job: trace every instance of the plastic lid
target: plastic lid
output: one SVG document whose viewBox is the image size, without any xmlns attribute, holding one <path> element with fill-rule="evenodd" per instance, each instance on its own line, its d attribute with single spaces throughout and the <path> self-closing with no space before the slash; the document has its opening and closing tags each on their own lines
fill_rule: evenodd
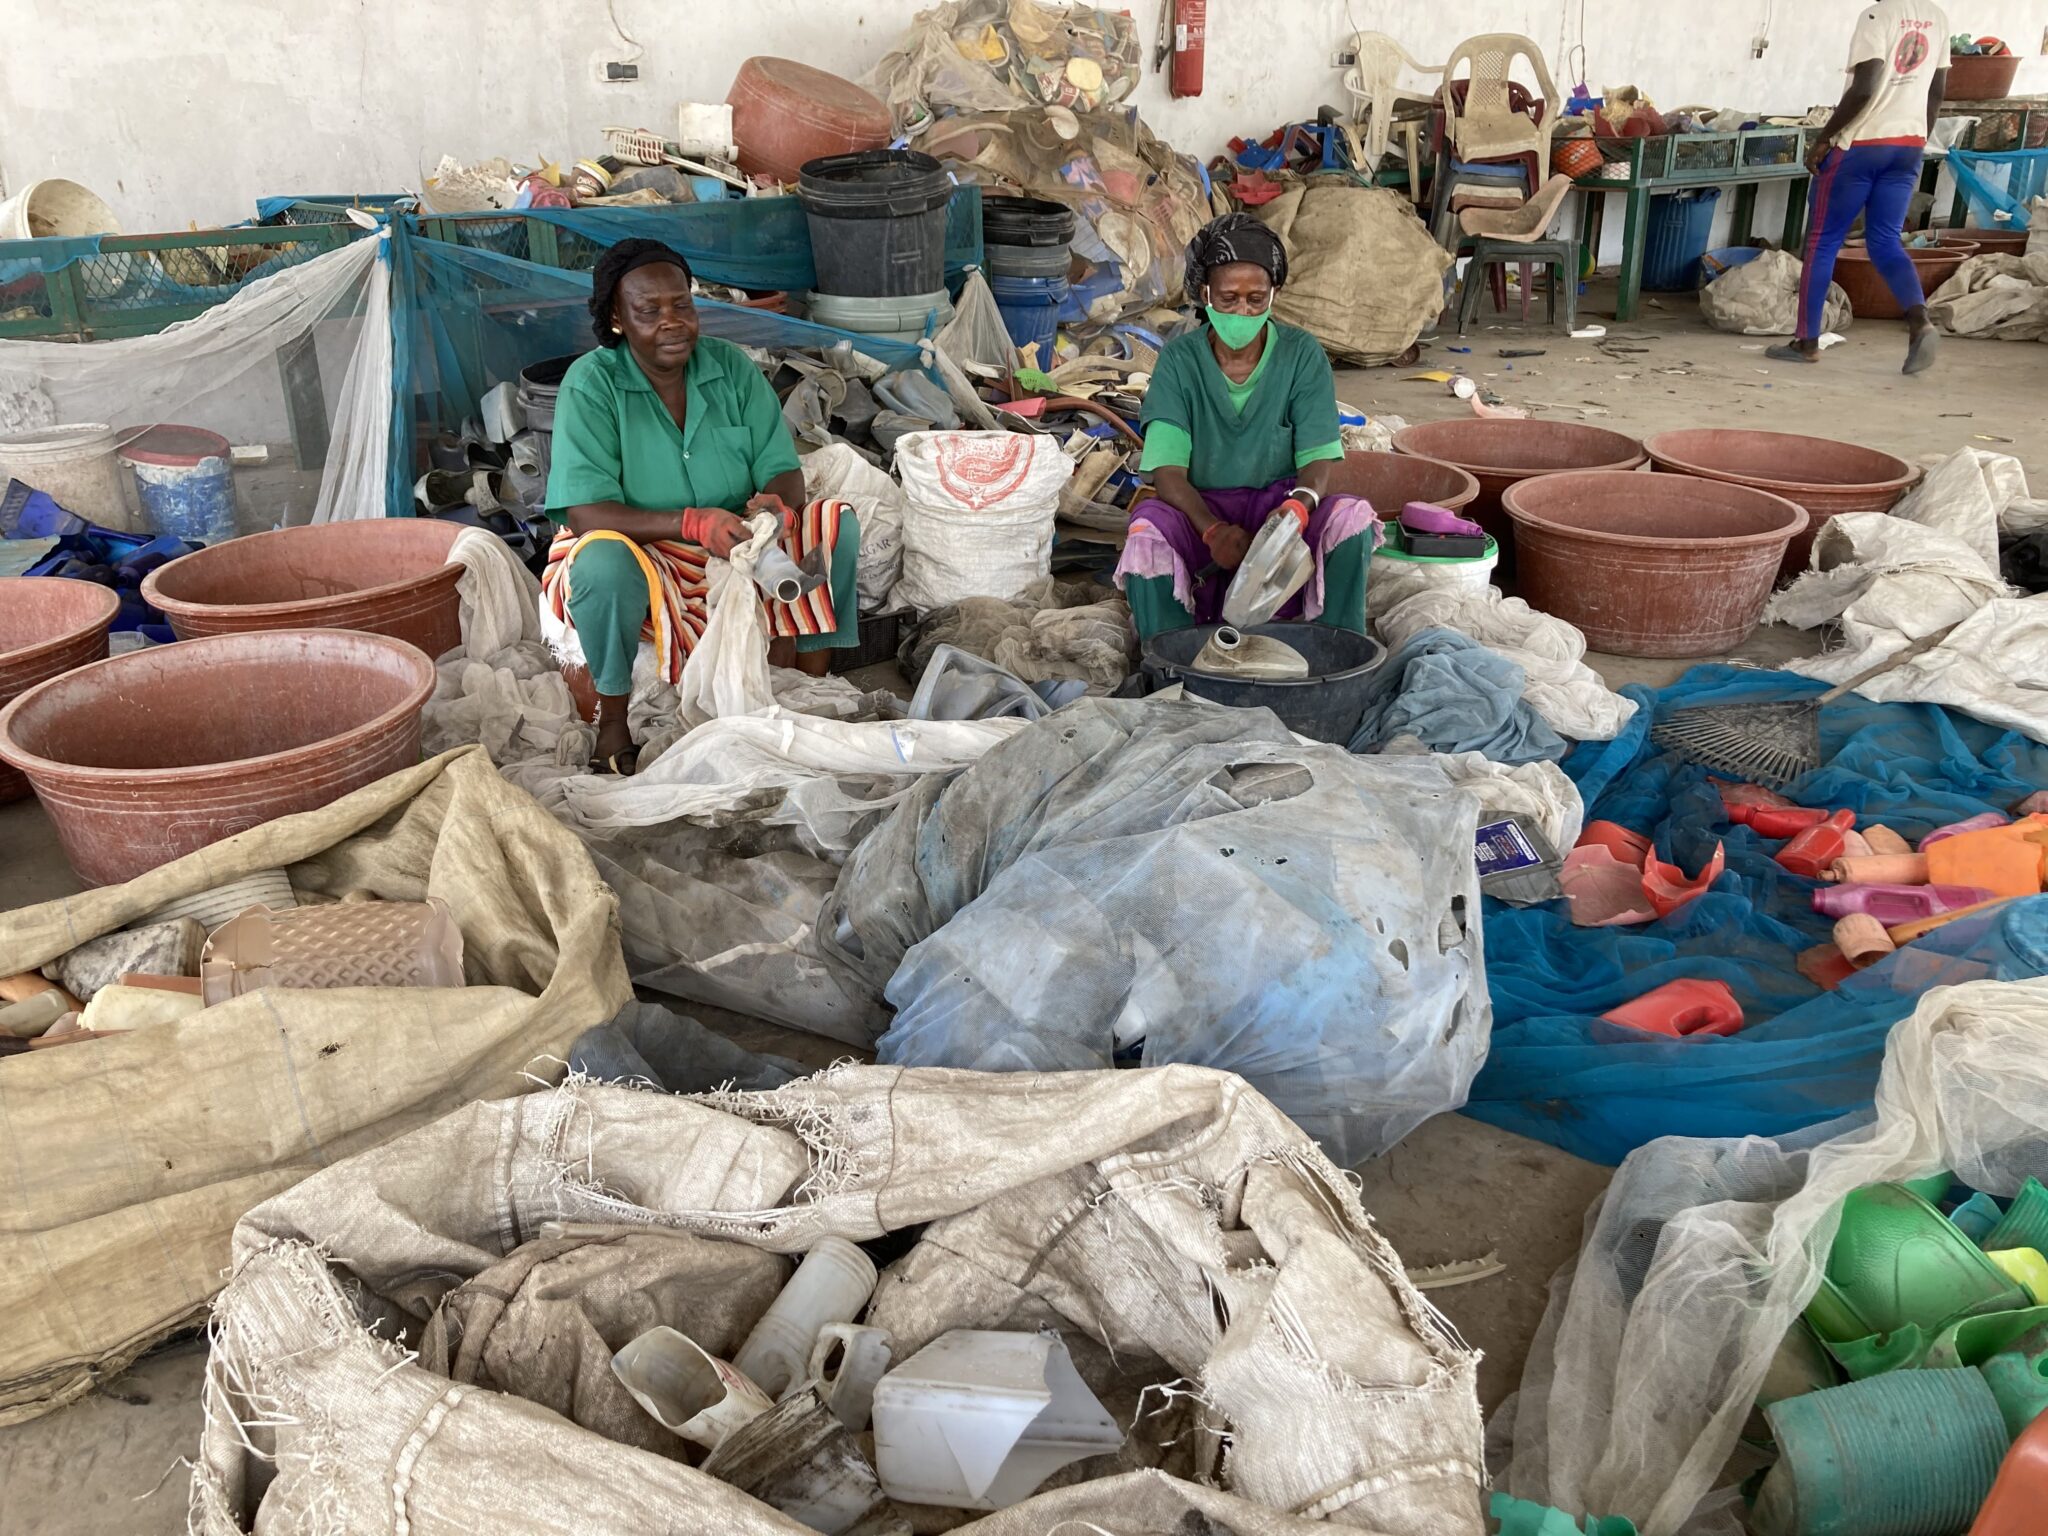
<svg viewBox="0 0 2048 1536">
<path fill-rule="evenodd" d="M 181 425 L 160 423 L 149 427 L 122 429 L 119 456 L 132 462 L 170 466 L 194 466 L 208 458 L 227 458 L 232 450 L 229 441 L 221 435 L 205 429 Z"/>
</svg>

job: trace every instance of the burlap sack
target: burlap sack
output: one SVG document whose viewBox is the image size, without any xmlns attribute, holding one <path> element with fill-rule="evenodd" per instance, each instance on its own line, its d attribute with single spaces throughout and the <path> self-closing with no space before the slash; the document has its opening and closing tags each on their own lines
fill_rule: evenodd
<svg viewBox="0 0 2048 1536">
<path fill-rule="evenodd" d="M 201 1318 L 223 1279 L 232 1228 L 245 1211 L 313 1173 L 480 1097 L 500 1097 L 558 1075 L 572 1041 L 630 999 L 612 899 L 578 840 L 494 771 L 484 749 L 467 746 L 365 787 L 320 810 L 270 822 L 119 885 L 0 915 L 0 975 L 30 969 L 183 895 L 284 865 L 298 890 L 336 895 L 361 888 L 388 900 L 444 899 L 465 936 L 466 989 L 260 990 L 173 1025 L 0 1061 L 0 1120 L 8 1147 L 0 1182 L 0 1424 L 32 1417 L 80 1396 L 166 1334 Z"/>
<path fill-rule="evenodd" d="M 1337 361 L 1366 367 L 1386 363 L 1402 355 L 1444 309 L 1443 273 L 1452 265 L 1452 256 L 1431 238 L 1405 197 L 1391 190 L 1329 181 L 1292 189 L 1256 211 L 1259 218 L 1281 238 L 1289 254 L 1290 279 L 1274 298 L 1273 312 L 1280 320 L 1307 329 Z"/>
<path fill-rule="evenodd" d="M 200 1463 L 194 1473 L 193 1531 L 224 1533 L 647 1531 L 793 1536 L 804 1528 L 695 1468 L 614 1442 L 520 1399 L 436 1375 L 406 1351 L 443 1297 L 559 1222 L 652 1224 L 707 1239 L 701 1261 L 730 1266 L 730 1245 L 795 1254 L 831 1233 L 861 1242 L 927 1223 L 908 1253 L 885 1269 L 866 1320 L 891 1332 L 899 1360 L 951 1328 L 1059 1328 L 1085 1378 L 1129 1431 L 1123 1451 L 1058 1473 L 1086 1478 L 965 1526 L 977 1536 L 1040 1536 L 1065 1522 L 1131 1536 L 1205 1529 L 1251 1536 L 1307 1536 L 1332 1524 L 1401 1536 L 1477 1536 L 1482 1472 L 1474 1355 L 1412 1286 L 1345 1179 L 1304 1134 L 1235 1076 L 1179 1067 L 1048 1075 L 846 1067 L 766 1093 L 687 1099 L 581 1083 L 456 1114 L 313 1177 L 251 1211 L 235 1232 L 235 1274 L 217 1305 Z"/>
</svg>

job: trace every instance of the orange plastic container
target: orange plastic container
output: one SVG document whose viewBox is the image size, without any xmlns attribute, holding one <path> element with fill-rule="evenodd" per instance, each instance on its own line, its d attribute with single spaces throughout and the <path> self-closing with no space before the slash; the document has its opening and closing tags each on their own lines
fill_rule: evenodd
<svg viewBox="0 0 2048 1536">
<path fill-rule="evenodd" d="M 886 147 L 893 132 L 890 110 L 880 99 L 843 77 L 788 59 L 760 56 L 742 62 L 726 100 L 731 106 L 740 167 L 748 176 L 769 175 L 782 184 L 796 184 L 803 164 L 816 158 Z"/>
<path fill-rule="evenodd" d="M 1824 821 L 1799 832 L 1775 856 L 1775 861 L 1790 872 L 1801 877 L 1818 880 L 1828 868 L 1848 852 L 1847 834 L 1853 831 L 1855 819 L 1854 811 L 1844 810 L 1835 813 Z M 1955 883 L 1982 883 L 1959 881 Z"/>
<path fill-rule="evenodd" d="M 1708 890 L 1725 870 L 1725 848 L 1718 841 L 1714 854 L 1696 877 L 1688 878 L 1678 866 L 1662 862 L 1652 853 L 1646 857 L 1643 868 L 1643 890 L 1657 916 L 1664 917 Z"/>
<path fill-rule="evenodd" d="M 1672 1038 L 1683 1038 L 1695 1035 L 1733 1035 L 1742 1029 L 1745 1021 L 1741 1006 L 1726 983 L 1714 980 L 1684 978 L 1663 985 L 1602 1015 L 1609 1022 Z"/>
<path fill-rule="evenodd" d="M 107 631 L 120 606 L 116 592 L 91 582 L 62 578 L 0 577 L 0 706 L 34 686 L 108 654 Z M 0 804 L 20 799 L 30 794 L 29 780 L 13 769 L 0 764 Z"/>
<path fill-rule="evenodd" d="M 2043 886 L 2044 858 L 2048 858 L 2042 839 L 2048 837 L 2048 817 L 2030 817 L 2024 822 L 1951 836 L 1933 844 L 1925 853 L 1931 883 L 1967 885 L 1984 888 L 2000 896 L 2023 896 L 2041 893 Z"/>
<path fill-rule="evenodd" d="M 1607 849 L 1617 862 L 1642 867 L 1651 850 L 1651 840 L 1645 836 L 1611 821 L 1597 820 L 1586 824 L 1575 847 L 1599 846 Z"/>
<path fill-rule="evenodd" d="M 2039 1536 L 2048 1506 L 2048 1413 L 2035 1418 L 2011 1445 L 2002 1462 L 1992 1488 L 1969 1529 L 1968 1536 Z"/>
</svg>

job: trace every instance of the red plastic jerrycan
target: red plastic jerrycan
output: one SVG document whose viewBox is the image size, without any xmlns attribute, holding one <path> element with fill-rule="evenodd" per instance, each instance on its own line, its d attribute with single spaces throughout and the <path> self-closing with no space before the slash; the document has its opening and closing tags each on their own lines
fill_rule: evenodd
<svg viewBox="0 0 2048 1536">
<path fill-rule="evenodd" d="M 1607 1021 L 1652 1033 L 1677 1038 L 1703 1034 L 1733 1035 L 1746 1023 L 1740 1005 L 1725 982 L 1686 978 L 1665 984 L 1602 1015 Z"/>
<path fill-rule="evenodd" d="M 1846 834 L 1855 828 L 1855 812 L 1842 809 L 1823 821 L 1800 832 L 1775 855 L 1775 861 L 1790 872 L 1805 878 L 1818 880 L 1826 869 L 1845 854 Z"/>
</svg>

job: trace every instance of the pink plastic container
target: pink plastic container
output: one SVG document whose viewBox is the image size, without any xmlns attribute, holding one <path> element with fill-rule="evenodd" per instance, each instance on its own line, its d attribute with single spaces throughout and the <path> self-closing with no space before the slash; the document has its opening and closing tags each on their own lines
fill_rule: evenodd
<svg viewBox="0 0 2048 1536">
<path fill-rule="evenodd" d="M 1967 833 L 1998 828 L 2009 825 L 2010 818 L 1997 811 L 1983 813 L 1960 822 L 1946 825 L 1929 832 L 1922 840 L 1919 846 L 1921 852 L 1934 845 L 1949 838 Z"/>
<path fill-rule="evenodd" d="M 1887 885 L 1840 885 L 1817 888 L 1811 895 L 1813 911 L 1835 919 L 1855 914 L 1871 915 L 1887 927 L 1947 914 L 1996 899 L 1995 893 L 1979 887 L 1947 884 L 1915 886 Z"/>
<path fill-rule="evenodd" d="M 52 821 L 72 868 L 90 885 L 121 882 L 212 843 L 281 816 L 314 809 L 420 760 L 421 711 L 436 682 L 433 664 L 417 647 L 388 637 L 337 629 L 233 634 L 134 651 L 78 668 L 27 691 L 0 712 L 0 758 L 26 775 Z"/>
</svg>

